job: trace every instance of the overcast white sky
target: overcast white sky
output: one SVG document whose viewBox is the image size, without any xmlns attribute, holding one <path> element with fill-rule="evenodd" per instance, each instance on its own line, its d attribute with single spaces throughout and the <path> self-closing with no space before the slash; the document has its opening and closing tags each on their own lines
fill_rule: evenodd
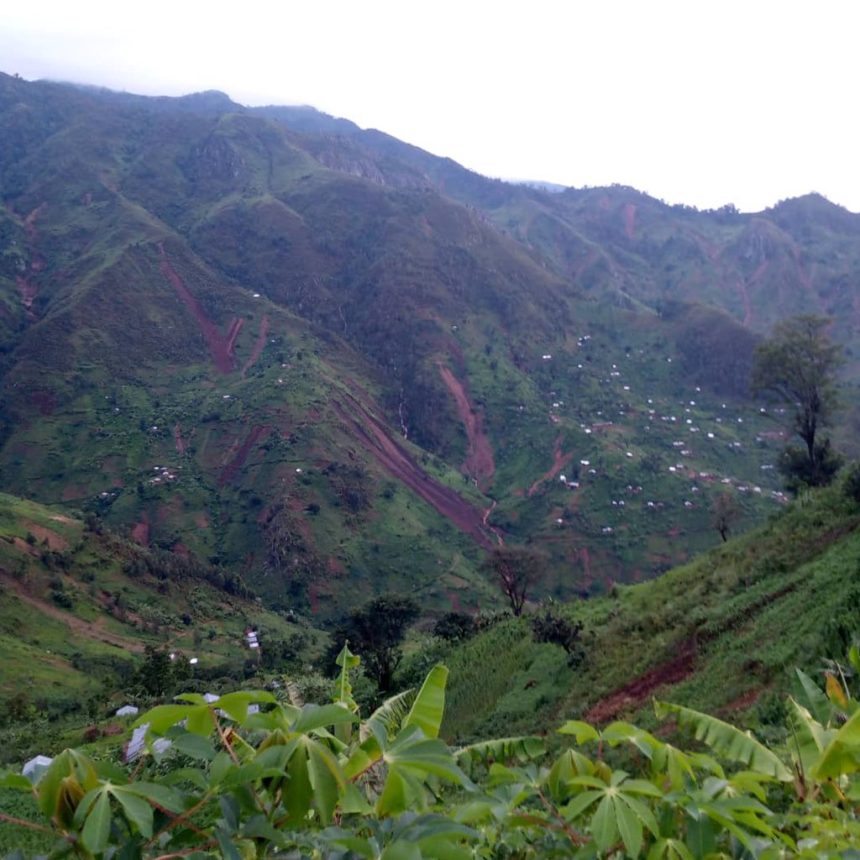
<svg viewBox="0 0 860 860">
<path fill-rule="evenodd" d="M 713 208 L 730 202 L 747 211 L 762 209 L 786 197 L 817 191 L 854 211 L 860 211 L 860 117 L 858 111 L 860 4 L 851 0 L 595 0 L 584 2 L 556 0 L 432 0 L 309 0 L 231 3 L 153 0 L 134 4 L 117 0 L 6 0 L 0 4 L 0 70 L 31 79 L 45 77 L 97 84 L 141 93 L 176 95 L 203 89 L 221 89 L 243 104 L 306 104 L 386 132 L 491 176 L 547 180 L 568 185 L 628 184 L 668 201 Z"/>
</svg>

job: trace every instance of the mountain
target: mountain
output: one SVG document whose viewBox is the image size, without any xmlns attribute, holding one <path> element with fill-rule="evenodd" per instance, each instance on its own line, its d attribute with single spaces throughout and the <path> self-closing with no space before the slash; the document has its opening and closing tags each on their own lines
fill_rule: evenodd
<svg viewBox="0 0 860 860">
<path fill-rule="evenodd" d="M 856 573 L 860 552 L 860 511 L 857 500 L 837 485 L 789 507 L 766 524 L 649 583 L 617 587 L 607 596 L 549 608 L 553 615 L 582 625 L 573 666 L 560 645 L 534 641 L 531 618 L 504 619 L 461 644 L 440 646 L 424 660 L 441 659 L 451 668 L 445 735 L 459 740 L 549 732 L 567 718 L 599 723 L 622 719 L 649 726 L 654 724 L 652 700 L 670 701 L 707 711 L 733 723 L 745 722 L 767 733 L 782 723 L 785 695 L 797 687 L 796 666 L 817 678 L 828 660 L 842 660 L 854 642 L 860 593 Z"/>
<path fill-rule="evenodd" d="M 784 504 L 773 465 L 785 438 L 780 422 L 745 389 L 756 338 L 778 317 L 809 308 L 837 314 L 834 333 L 854 350 L 853 276 L 860 263 L 857 218 L 817 197 L 791 201 L 755 216 L 672 207 L 627 188 L 547 190 L 491 180 L 383 134 L 304 108 L 243 108 L 219 92 L 157 99 L 0 76 L 0 382 L 0 489 L 92 515 L 155 550 L 194 556 L 249 583 L 270 606 L 328 618 L 382 590 L 411 591 L 432 611 L 498 604 L 497 589 L 478 572 L 485 551 L 501 542 L 536 544 L 554 561 L 546 592 L 563 597 L 651 577 L 718 541 L 708 509 L 720 491 L 737 493 L 749 527 Z"/>
</svg>

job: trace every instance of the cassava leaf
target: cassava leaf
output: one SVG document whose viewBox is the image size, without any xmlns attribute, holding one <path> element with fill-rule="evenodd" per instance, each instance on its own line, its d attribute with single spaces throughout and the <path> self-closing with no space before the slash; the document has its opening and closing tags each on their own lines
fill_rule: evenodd
<svg viewBox="0 0 860 860">
<path fill-rule="evenodd" d="M 561 734 L 565 734 L 574 735 L 578 744 L 583 744 L 589 741 L 596 741 L 600 739 L 600 734 L 594 727 L 589 724 L 582 721 L 573 720 L 569 720 L 562 725 L 557 731 Z"/>
</svg>

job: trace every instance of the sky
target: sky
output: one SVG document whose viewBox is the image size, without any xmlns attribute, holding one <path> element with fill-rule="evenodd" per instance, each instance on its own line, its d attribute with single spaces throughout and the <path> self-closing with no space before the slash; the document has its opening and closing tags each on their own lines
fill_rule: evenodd
<svg viewBox="0 0 860 860">
<path fill-rule="evenodd" d="M 743 211 L 759 211 L 783 199 L 815 191 L 855 212 L 860 210 L 860 121 L 857 108 L 859 4 L 851 0 L 507 0 L 350 0 L 247 0 L 243 3 L 149 0 L 143 3 L 93 0 L 30 0 L 0 3 L 0 70 L 30 79 L 47 78 L 93 84 L 145 94 L 174 95 L 219 88 L 241 104 L 306 104 L 392 135 L 495 178 L 543 180 L 576 187 L 621 183 L 671 202 L 711 209 L 731 202 Z"/>
</svg>

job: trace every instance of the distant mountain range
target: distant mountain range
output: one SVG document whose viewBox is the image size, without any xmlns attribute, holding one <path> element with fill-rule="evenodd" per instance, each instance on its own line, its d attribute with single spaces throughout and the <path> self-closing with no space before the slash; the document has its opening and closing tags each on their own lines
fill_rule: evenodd
<svg viewBox="0 0 860 860">
<path fill-rule="evenodd" d="M 718 540 L 707 510 L 717 492 L 736 492 L 751 525 L 782 504 L 774 462 L 784 442 L 781 424 L 748 396 L 746 380 L 755 343 L 776 320 L 800 312 L 828 313 L 848 353 L 846 386 L 858 379 L 860 217 L 814 195 L 752 215 L 670 206 L 626 187 L 578 189 L 492 180 L 384 134 L 302 107 L 244 108 L 217 91 L 170 99 L 0 77 L 0 490 L 98 516 L 144 545 L 198 557 L 241 575 L 270 605 L 327 617 L 383 589 L 410 591 L 436 610 L 493 605 L 499 595 L 477 570 L 486 550 L 502 542 L 540 546 L 554 562 L 545 591 L 559 596 L 603 591 L 610 582 L 646 579 Z M 841 438 L 848 444 L 857 416 L 848 412 Z"/>
</svg>

